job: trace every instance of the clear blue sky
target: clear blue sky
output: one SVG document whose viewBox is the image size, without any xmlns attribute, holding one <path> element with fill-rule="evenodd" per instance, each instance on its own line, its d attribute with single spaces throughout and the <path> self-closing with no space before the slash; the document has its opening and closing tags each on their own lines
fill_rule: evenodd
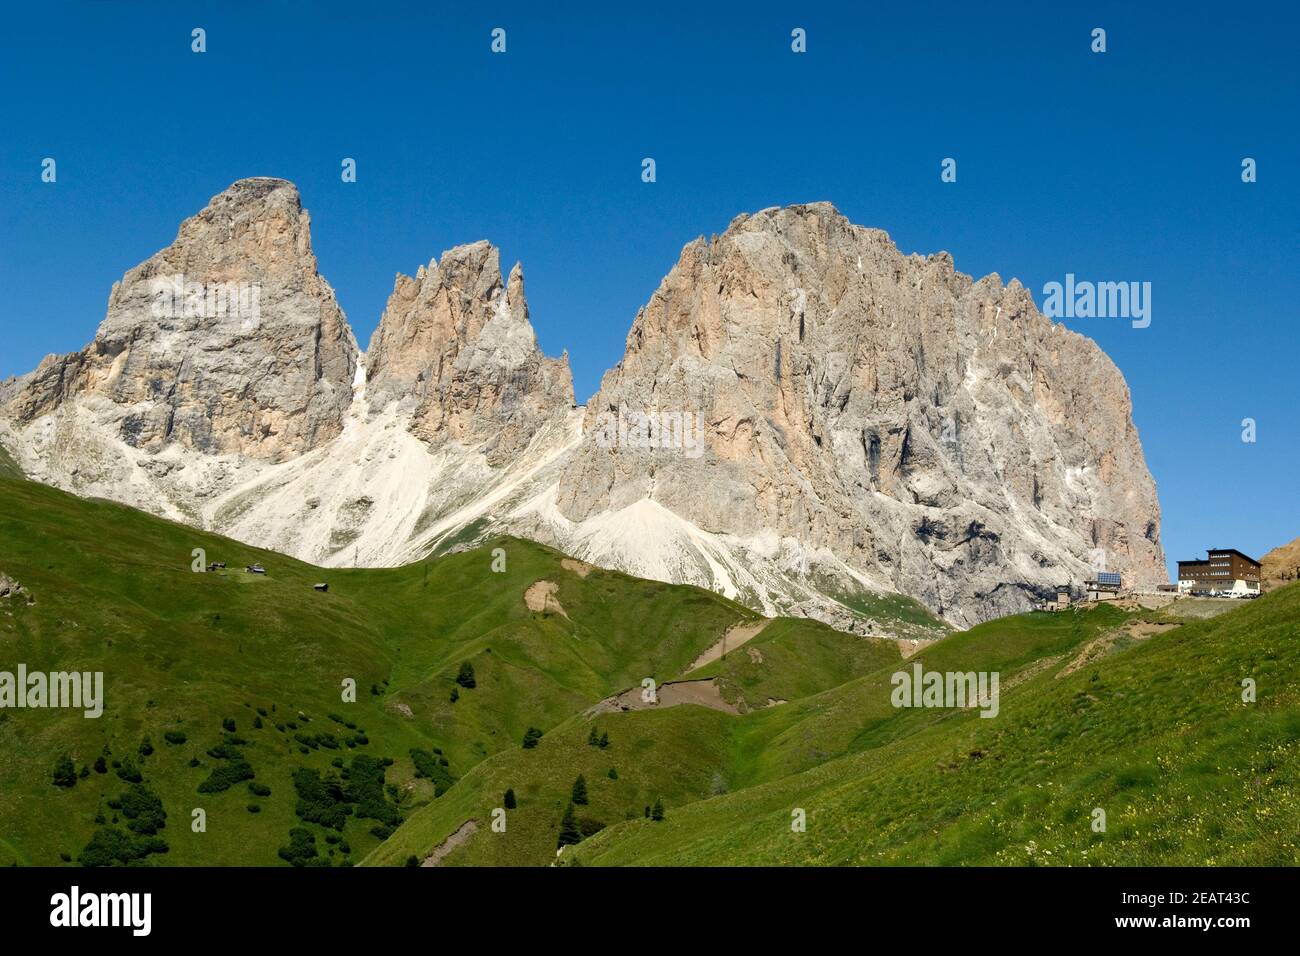
<svg viewBox="0 0 1300 956">
<path fill-rule="evenodd" d="M 577 4 L 83 3 L 6 5 L 0 40 L 0 377 L 28 371 L 48 352 L 76 350 L 94 336 L 113 280 L 172 240 L 180 221 L 237 178 L 266 174 L 296 181 L 313 218 L 315 251 L 364 347 L 394 281 L 452 245 L 487 237 L 524 265 L 533 320 L 547 352 L 570 351 L 580 401 L 619 358 L 632 317 L 692 237 L 722 231 L 735 214 L 777 204 L 829 199 L 855 222 L 886 229 L 905 252 L 950 251 L 962 272 L 1020 277 L 1042 304 L 1044 283 L 1065 277 L 1152 282 L 1153 324 L 1143 331 L 1115 318 L 1066 320 L 1106 349 L 1127 376 L 1148 461 L 1158 483 L 1169 559 L 1195 557 L 1209 546 L 1234 546 L 1255 555 L 1300 534 L 1297 239 L 1300 235 L 1300 80 L 1295 52 L 1300 25 L 1295 3 L 874 4 L 675 4 L 656 1 L 613 13 Z M 40 183 L 40 161 L 58 160 L 58 184 Z M 342 157 L 358 160 L 358 183 L 340 182 Z M 942 158 L 958 159 L 958 182 L 940 183 Z M 1108 53 L 1090 52 L 1090 30 L 1107 29 Z M 507 29 L 507 54 L 492 55 L 489 32 Z M 1244 156 L 1258 160 L 1258 183 L 1240 182 Z M 807 29 L 808 53 L 790 52 L 792 28 Z M 190 52 L 190 30 L 206 28 L 208 52 Z M 655 157 L 659 181 L 642 184 L 640 161 Z M 1258 442 L 1241 442 L 1242 418 L 1257 419 Z"/>
</svg>

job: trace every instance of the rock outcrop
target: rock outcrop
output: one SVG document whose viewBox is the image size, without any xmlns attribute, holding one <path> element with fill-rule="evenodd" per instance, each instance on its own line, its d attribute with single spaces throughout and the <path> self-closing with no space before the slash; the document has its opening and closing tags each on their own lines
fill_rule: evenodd
<svg viewBox="0 0 1300 956">
<path fill-rule="evenodd" d="M 0 571 L 0 599 L 6 599 L 12 597 L 23 597 L 27 598 L 28 602 L 32 603 L 27 591 L 20 583 Z"/>
<path fill-rule="evenodd" d="M 1261 558 L 1261 585 L 1263 590 L 1268 591 L 1300 580 L 1300 537 L 1290 542 L 1272 549 Z"/>
<path fill-rule="evenodd" d="M 503 285 L 497 248 L 484 241 L 451 249 L 419 271 L 414 279 L 400 274 L 366 356 L 370 408 L 377 410 L 396 400 L 409 402 L 413 432 L 434 447 L 448 440 L 481 449 L 493 467 L 512 461 L 547 421 L 574 408 L 574 392 L 566 354 L 556 360 L 545 357 L 538 347 L 525 300 L 522 267 L 517 263 Z"/>
<path fill-rule="evenodd" d="M 125 444 L 152 454 L 173 443 L 200 453 L 231 453 L 272 462 L 295 457 L 337 436 L 349 402 L 358 349 L 332 290 L 318 272 L 311 245 L 309 219 L 291 182 L 259 178 L 239 181 L 182 224 L 175 242 L 126 274 L 110 293 L 107 314 L 92 343 L 76 354 L 48 357 L 5 402 L 5 414 L 20 428 L 76 403 L 113 427 Z M 57 420 L 46 437 L 59 443 Z"/>
<path fill-rule="evenodd" d="M 1131 418 L 1129 392 L 1120 373 L 1094 343 L 1039 315 L 1027 289 L 991 276 L 978 281 L 954 271 L 951 256 L 903 256 L 884 232 L 852 225 L 829 204 L 812 204 L 738 217 L 721 237 L 691 243 L 632 325 L 625 355 L 586 410 L 585 437 L 558 486 L 554 508 L 576 526 L 652 505 L 750 555 L 775 557 L 797 578 L 838 562 L 864 581 L 910 594 L 949 619 L 963 624 L 1026 607 L 1036 593 L 1102 566 L 1141 580 L 1162 580 L 1158 501 Z M 664 428 L 633 441 L 601 424 L 646 421 Z M 702 424 L 702 452 L 674 439 L 672 428 Z M 711 558 L 685 555 L 676 566 L 707 573 Z M 609 557 L 588 546 L 579 556 L 605 564 Z"/>
</svg>

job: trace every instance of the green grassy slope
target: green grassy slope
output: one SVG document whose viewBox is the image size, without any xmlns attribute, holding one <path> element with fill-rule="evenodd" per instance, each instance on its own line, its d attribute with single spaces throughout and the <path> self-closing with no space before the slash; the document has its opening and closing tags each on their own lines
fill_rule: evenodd
<svg viewBox="0 0 1300 956">
<path fill-rule="evenodd" d="M 1038 631 L 1073 615 L 1013 617 L 1022 651 L 1038 654 L 1060 648 L 1002 696 L 1000 716 L 990 719 L 951 710 L 902 734 L 876 734 L 874 745 L 791 776 L 672 810 L 663 822 L 630 821 L 597 834 L 565 860 L 592 864 L 1120 864 L 1125 865 L 1296 864 L 1300 809 L 1300 587 L 1292 587 L 1211 620 L 1197 622 L 1104 657 L 1066 676 L 1059 676 L 1074 657 L 1065 641 L 1030 652 Z M 994 622 L 956 638 L 944 650 L 973 661 L 972 646 L 1009 623 Z M 791 831 L 794 810 L 806 811 L 807 832 Z M 1243 702 L 1243 681 L 1256 681 L 1257 702 Z M 1095 810 L 1105 811 L 1105 832 L 1094 831 Z"/>
<path fill-rule="evenodd" d="M 23 473 L 11 456 L 3 446 L 0 446 L 0 478 L 19 479 L 25 478 Z"/>
<path fill-rule="evenodd" d="M 75 858 L 97 828 L 113 825 L 113 801 L 127 788 L 111 764 L 130 755 L 167 809 L 168 863 L 272 863 L 297 820 L 292 772 L 303 765 L 328 772 L 332 760 L 367 753 L 395 760 L 386 775 L 404 814 L 433 796 L 429 780 L 415 780 L 410 748 L 441 751 L 454 778 L 502 748 L 515 748 L 528 726 L 549 730 L 582 708 L 649 675 L 668 680 L 750 612 L 711 593 L 594 571 L 584 578 L 562 566 L 560 554 L 516 539 L 401 569 L 326 571 L 112 504 L 78 499 L 38 484 L 0 479 L 0 568 L 28 588 L 35 605 L 9 600 L 0 609 L 0 669 L 103 671 L 107 708 L 98 720 L 60 709 L 0 710 L 0 863 L 58 863 L 61 852 Z M 254 799 L 243 780 L 226 791 L 200 796 L 195 789 L 222 761 L 207 752 L 223 742 L 223 719 L 235 719 L 241 753 L 273 795 Z M 80 771 L 107 749 L 108 773 L 91 772 L 66 790 L 51 784 L 53 763 L 66 752 Z M 552 580 L 565 614 L 529 612 L 523 594 L 536 580 Z M 351 820 L 344 834 L 355 859 L 379 842 L 369 831 L 376 821 Z M 230 567 L 227 572 L 192 573 L 193 548 Z M 295 736 L 333 733 L 340 746 L 306 747 Z M 477 687 L 457 688 L 455 677 L 466 660 L 474 665 Z M 207 812 L 208 832 L 192 834 L 187 822 L 195 807 Z M 356 703 L 341 701 L 344 680 L 357 683 Z M 492 571 L 495 546 L 505 552 L 505 573 Z M 242 572 L 255 561 L 267 566 L 265 577 Z M 137 753 L 146 735 L 155 748 L 148 758 Z M 185 744 L 165 743 L 166 732 L 186 734 Z M 322 579 L 331 585 L 327 594 L 311 589 Z M 364 732 L 368 744 L 342 743 Z"/>
<path fill-rule="evenodd" d="M 397 865 L 413 854 L 421 858 L 470 820 L 486 829 L 507 788 L 514 790 L 520 807 L 507 812 L 505 833 L 484 833 L 442 860 L 444 865 L 543 865 L 554 859 L 559 825 L 575 779 L 581 774 L 588 785 L 590 805 L 576 808 L 581 817 L 607 825 L 642 816 L 657 799 L 676 807 L 725 792 L 747 778 L 745 742 L 749 718 L 695 706 L 675 707 L 589 716 L 582 712 L 546 735 L 536 749 L 512 748 L 481 762 L 442 798 L 416 812 L 394 836 L 364 861 L 370 865 Z M 777 619 L 747 645 L 688 675 L 693 679 L 722 675 L 722 697 L 732 703 L 744 698 L 765 709 L 765 695 L 810 693 L 901 660 L 893 642 L 851 636 L 811 620 Z M 590 745 L 592 730 L 610 739 L 607 747 Z"/>
<path fill-rule="evenodd" d="M 658 799 L 673 808 L 783 778 L 847 754 L 865 751 L 954 718 L 952 710 L 896 709 L 890 703 L 891 675 L 919 660 L 926 669 L 1003 670 L 1008 676 L 1045 658 L 1075 650 L 1128 616 L 1112 607 L 1100 607 L 1084 613 L 1027 615 L 995 622 L 952 637 L 904 663 L 894 643 L 854 638 L 809 620 L 776 620 L 746 645 L 689 676 L 719 676 L 725 699 L 750 703 L 754 709 L 738 716 L 684 706 L 656 713 L 641 711 L 589 719 L 579 716 L 545 737 L 546 759 L 539 761 L 536 751 L 508 750 L 479 765 L 443 798 L 413 814 L 393 838 L 364 862 L 391 865 L 437 846 L 470 818 L 484 826 L 507 787 L 530 794 L 528 814 L 508 812 L 506 834 L 483 834 L 445 858 L 444 865 L 507 862 L 516 865 L 545 863 L 553 858 L 559 821 L 577 774 L 605 776 L 612 765 L 625 785 L 610 788 L 602 779 L 601 800 L 594 798 L 588 816 L 608 825 L 643 816 L 644 807 Z M 607 752 L 586 745 L 592 725 L 612 739 Z M 790 702 L 766 707 L 769 697 Z"/>
<path fill-rule="evenodd" d="M 587 839 L 558 857 L 569 864 L 1295 863 L 1300 765 L 1300 585 L 1206 619 L 1192 602 L 1157 614 L 1111 607 L 1010 617 L 950 636 L 904 661 L 894 643 L 848 635 L 808 620 L 775 620 L 747 644 L 688 676 L 713 679 L 734 713 L 689 704 L 588 716 L 592 705 L 647 678 L 672 682 L 734 624 L 756 620 L 753 612 L 711 593 L 587 569 L 538 544 L 509 539 L 398 569 L 327 571 L 111 504 L 78 499 L 35 483 L 0 478 L 0 570 L 23 583 L 32 597 L 0 600 L 0 669 L 104 671 L 107 707 L 98 721 L 58 709 L 0 709 L 0 865 L 75 863 L 103 830 L 126 831 L 144 797 L 125 780 L 133 765 L 166 809 L 166 854 L 146 857 L 153 864 L 280 864 L 292 830 L 316 847 L 315 862 L 397 865 L 426 857 L 470 820 L 478 831 L 445 854 L 442 865 L 551 864 L 575 778 L 585 778 L 589 801 L 574 808 Z M 892 677 L 919 662 L 926 671 L 998 671 L 1001 713 L 989 720 L 972 710 L 893 707 Z M 554 585 L 547 611 L 529 611 L 524 594 L 540 581 Z M 242 767 L 256 774 L 215 792 L 199 792 L 205 781 Z M 226 572 L 192 573 L 193 548 L 229 565 Z M 72 760 L 73 786 L 55 786 L 55 769 L 64 754 Z M 509 788 L 517 798 L 500 833 L 491 826 Z M 1136 621 L 1182 625 L 1152 636 L 1127 630 Z M 1258 702 L 1241 701 L 1243 678 L 1257 682 Z M 530 726 L 545 732 L 535 749 L 520 746 Z M 473 665 L 475 687 L 456 683 L 464 663 Z M 790 830 L 795 809 L 806 812 L 807 832 Z M 195 809 L 206 813 L 206 833 L 190 829 Z M 1106 811 L 1106 832 L 1092 830 L 1094 809 Z M 342 700 L 344 681 L 356 681 L 356 702 Z M 658 801 L 666 810 L 662 822 L 644 815 Z M 255 561 L 267 566 L 265 577 L 242 572 Z"/>
</svg>

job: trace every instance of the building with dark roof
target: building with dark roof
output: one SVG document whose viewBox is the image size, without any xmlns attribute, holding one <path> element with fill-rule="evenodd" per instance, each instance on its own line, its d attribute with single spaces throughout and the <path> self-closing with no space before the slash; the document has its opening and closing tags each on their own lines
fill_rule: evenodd
<svg viewBox="0 0 1300 956">
<path fill-rule="evenodd" d="M 1178 561 L 1178 578 L 1180 585 L 1187 581 L 1192 590 L 1233 590 L 1239 581 L 1248 590 L 1259 590 L 1261 577 L 1261 564 L 1237 549 L 1213 549 L 1208 551 L 1206 560 Z"/>
</svg>

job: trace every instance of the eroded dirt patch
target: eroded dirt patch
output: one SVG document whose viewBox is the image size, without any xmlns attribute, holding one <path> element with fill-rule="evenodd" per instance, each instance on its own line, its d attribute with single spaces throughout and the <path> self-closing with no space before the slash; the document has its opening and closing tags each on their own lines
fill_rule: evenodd
<svg viewBox="0 0 1300 956">
<path fill-rule="evenodd" d="M 467 843 L 477 831 L 478 827 L 477 822 L 472 819 L 465 822 L 429 855 L 421 862 L 421 867 L 433 867 L 440 866 L 443 859 L 456 849 Z"/>
<path fill-rule="evenodd" d="M 594 566 L 574 559 L 564 558 L 561 562 L 562 567 L 579 575 L 580 577 L 585 578 L 594 570 Z"/>
<path fill-rule="evenodd" d="M 539 580 L 529 587 L 525 593 L 524 600 L 529 610 L 535 612 L 542 612 L 557 613 L 568 618 L 567 614 L 558 600 L 554 595 L 559 586 L 553 581 Z"/>
<path fill-rule="evenodd" d="M 896 639 L 895 642 L 898 646 L 902 658 L 906 659 L 914 655 L 926 647 L 936 642 L 936 639 Z"/>
<path fill-rule="evenodd" d="M 695 704 L 735 715 L 739 712 L 738 708 L 724 700 L 716 679 L 712 679 L 671 682 L 656 687 L 656 699 L 654 704 L 643 699 L 643 688 L 635 687 L 605 699 L 585 713 L 589 717 L 612 713 L 670 707 L 685 704 Z"/>
</svg>

